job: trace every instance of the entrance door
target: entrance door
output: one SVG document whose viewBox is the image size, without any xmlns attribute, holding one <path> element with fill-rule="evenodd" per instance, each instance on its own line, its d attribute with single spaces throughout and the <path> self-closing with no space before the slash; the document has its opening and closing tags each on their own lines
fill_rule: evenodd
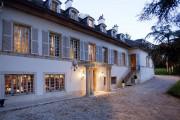
<svg viewBox="0 0 180 120">
<path fill-rule="evenodd" d="M 136 54 L 132 54 L 131 56 L 130 54 L 130 58 L 131 70 L 136 70 Z"/>
</svg>

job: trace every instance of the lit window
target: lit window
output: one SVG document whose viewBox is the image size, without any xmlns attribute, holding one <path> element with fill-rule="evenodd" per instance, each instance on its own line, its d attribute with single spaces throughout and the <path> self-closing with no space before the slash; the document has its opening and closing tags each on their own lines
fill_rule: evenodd
<svg viewBox="0 0 180 120">
<path fill-rule="evenodd" d="M 75 39 L 71 39 L 71 58 L 74 59 L 79 60 L 80 54 L 80 44 L 79 40 Z"/>
<path fill-rule="evenodd" d="M 65 80 L 64 82 L 65 78 L 64 75 L 60 74 L 47 74 L 49 75 L 45 75 L 45 86 L 46 92 L 61 91 L 65 89 Z"/>
<path fill-rule="evenodd" d="M 28 53 L 29 53 L 30 49 L 30 27 L 25 26 L 23 25 L 15 24 L 14 27 L 14 52 L 21 53 L 25 53 L 23 54 Z"/>
<path fill-rule="evenodd" d="M 59 57 L 60 55 L 60 35 L 58 34 L 50 33 L 49 38 L 50 36 L 49 43 L 50 56 L 54 56 Z"/>
<path fill-rule="evenodd" d="M 33 93 L 33 89 L 34 87 L 33 85 L 34 79 L 33 75 L 18 75 L 12 74 L 14 75 L 5 75 L 5 94 L 7 95 L 11 95 L 26 94 Z"/>
<path fill-rule="evenodd" d="M 95 61 L 96 56 L 96 52 L 95 45 L 93 44 L 89 44 L 88 47 L 88 52 L 89 60 L 91 61 Z"/>
</svg>

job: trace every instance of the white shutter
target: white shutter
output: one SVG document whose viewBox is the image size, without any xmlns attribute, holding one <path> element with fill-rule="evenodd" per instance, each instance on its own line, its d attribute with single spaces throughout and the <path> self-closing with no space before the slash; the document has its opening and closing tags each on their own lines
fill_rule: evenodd
<svg viewBox="0 0 180 120">
<path fill-rule="evenodd" d="M 62 48 L 61 46 L 62 50 L 61 49 L 62 52 L 62 58 L 65 58 L 70 59 L 70 38 L 64 35 L 62 38 Z"/>
<path fill-rule="evenodd" d="M 45 56 L 49 56 L 49 35 L 48 31 L 42 31 L 42 55 Z"/>
<path fill-rule="evenodd" d="M 12 43 L 13 38 L 12 40 L 13 32 L 13 23 L 10 21 L 3 20 L 3 32 L 2 43 L 2 47 L 3 51 L 12 51 L 13 45 L 12 46 L 13 41 Z"/>
<path fill-rule="evenodd" d="M 38 54 L 38 29 L 34 28 L 32 28 L 32 33 L 31 46 L 31 53 L 34 54 Z"/>
<path fill-rule="evenodd" d="M 84 61 L 85 59 L 85 49 L 84 42 L 82 41 L 80 41 L 80 60 Z"/>
</svg>

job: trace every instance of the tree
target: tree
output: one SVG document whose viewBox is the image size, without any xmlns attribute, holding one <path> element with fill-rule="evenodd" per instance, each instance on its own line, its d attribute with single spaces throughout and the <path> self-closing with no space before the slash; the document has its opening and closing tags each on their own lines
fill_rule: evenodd
<svg viewBox="0 0 180 120">
<path fill-rule="evenodd" d="M 172 29 L 169 29 L 172 27 L 168 25 L 164 26 L 159 26 L 161 27 L 157 26 L 152 26 L 151 28 L 152 32 L 149 33 L 146 37 L 146 38 L 150 37 L 154 37 L 155 42 L 160 43 L 165 43 L 169 44 L 171 41 L 175 36 L 174 37 L 174 32 L 170 30 Z"/>
<path fill-rule="evenodd" d="M 154 59 L 155 61 L 160 62 L 165 64 L 167 69 L 167 72 L 173 72 L 173 68 L 178 64 L 179 64 L 179 57 L 178 52 L 180 49 L 179 40 L 178 35 L 179 37 L 179 31 L 171 31 L 170 26 L 168 25 L 164 26 L 160 26 L 162 27 L 154 26 L 152 28 L 152 32 L 151 32 L 145 37 L 154 37 L 155 42 L 159 43 L 159 45 L 155 45 L 157 46 L 151 51 L 151 55 Z"/>
<path fill-rule="evenodd" d="M 161 23 L 161 24 L 168 23 L 172 23 L 180 27 L 180 13 L 177 12 L 178 8 L 180 4 L 180 0 L 152 0 L 152 2 L 151 3 L 147 3 L 143 9 L 143 11 L 140 15 L 139 19 L 143 21 L 144 20 L 149 20 L 155 17 L 159 18 L 158 19 L 158 24 Z"/>
</svg>

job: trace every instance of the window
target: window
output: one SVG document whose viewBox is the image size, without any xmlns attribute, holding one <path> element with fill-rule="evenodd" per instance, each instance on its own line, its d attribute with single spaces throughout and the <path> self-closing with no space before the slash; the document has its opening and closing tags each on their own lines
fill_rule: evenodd
<svg viewBox="0 0 180 120">
<path fill-rule="evenodd" d="M 30 33 L 31 35 L 30 27 L 25 26 L 23 25 L 15 24 L 14 27 L 14 52 L 19 53 L 21 53 L 26 54 L 30 52 Z"/>
<path fill-rule="evenodd" d="M 104 47 L 102 49 L 103 59 L 103 63 L 108 63 L 108 49 Z"/>
<path fill-rule="evenodd" d="M 117 78 L 115 77 L 111 77 L 111 84 L 116 84 Z"/>
<path fill-rule="evenodd" d="M 59 57 L 60 55 L 60 35 L 52 33 L 50 33 L 49 36 L 50 37 L 49 40 L 49 47 L 50 53 L 49 51 L 50 55 L 50 56 L 54 56 Z"/>
<path fill-rule="evenodd" d="M 88 47 L 88 52 L 89 60 L 91 61 L 95 61 L 96 59 L 95 60 L 96 56 L 96 49 L 94 44 L 89 44 Z"/>
<path fill-rule="evenodd" d="M 65 88 L 65 83 L 64 82 L 65 78 L 63 74 L 48 74 L 46 75 L 45 76 L 45 88 L 47 92 L 60 91 L 64 90 Z"/>
<path fill-rule="evenodd" d="M 150 67 L 150 63 L 149 56 L 146 56 L 146 67 Z"/>
<path fill-rule="evenodd" d="M 52 0 L 52 3 L 50 8 L 52 8 L 50 9 L 54 11 L 57 12 L 58 2 L 54 0 Z"/>
<path fill-rule="evenodd" d="M 80 44 L 79 40 L 72 38 L 71 41 L 71 58 L 74 59 L 79 60 L 80 56 Z"/>
<path fill-rule="evenodd" d="M 115 49 L 114 52 L 114 64 L 118 64 L 118 53 Z"/>
<path fill-rule="evenodd" d="M 126 54 L 124 53 L 122 53 L 122 65 L 124 65 L 125 67 L 126 63 Z"/>
<path fill-rule="evenodd" d="M 88 24 L 90 27 L 94 27 L 94 21 L 92 20 L 88 20 Z"/>
<path fill-rule="evenodd" d="M 70 13 L 70 18 L 75 20 L 78 21 L 78 14 L 75 10 L 71 10 Z"/>
<path fill-rule="evenodd" d="M 33 88 L 34 84 L 33 86 L 34 79 L 33 75 L 18 75 L 12 74 L 14 75 L 5 75 L 5 94 L 7 95 L 11 95 L 26 94 L 33 93 Z"/>
<path fill-rule="evenodd" d="M 106 33 L 106 31 L 105 27 L 101 25 L 100 28 L 101 32 Z"/>
</svg>

